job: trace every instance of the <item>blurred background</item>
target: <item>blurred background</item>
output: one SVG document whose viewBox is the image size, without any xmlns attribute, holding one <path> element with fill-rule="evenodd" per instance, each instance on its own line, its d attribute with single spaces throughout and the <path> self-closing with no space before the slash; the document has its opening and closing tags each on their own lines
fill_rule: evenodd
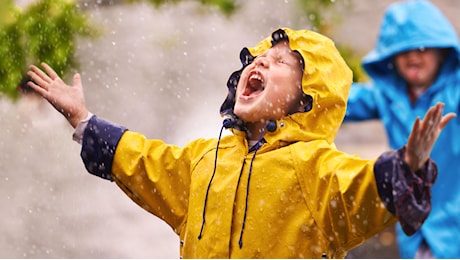
<svg viewBox="0 0 460 260">
<path fill-rule="evenodd" d="M 133 203 L 115 185 L 87 173 L 79 156 L 80 146 L 71 140 L 73 131 L 62 116 L 40 98 L 18 87 L 29 64 L 45 61 L 55 65 L 69 84 L 74 72 L 81 72 L 88 107 L 93 113 L 146 135 L 180 145 L 199 137 L 217 137 L 221 124 L 219 109 L 227 93 L 226 82 L 230 73 L 240 68 L 239 52 L 243 46 L 252 46 L 279 27 L 287 27 L 320 31 L 334 39 L 354 71 L 356 80 L 367 80 L 359 66 L 359 59 L 373 47 L 382 15 L 391 0 L 303 1 L 299 0 L 203 1 L 124 1 L 108 0 L 62 1 L 2 0 L 0 7 L 0 162 L 0 258 L 179 258 L 179 241 L 171 228 Z M 372 159 L 388 148 L 382 126 L 379 122 L 344 124 L 335 142 L 340 149 Z M 348 258 L 398 258 L 393 229 L 389 228 L 349 253 Z M 460 2 L 455 0 L 431 1 L 439 7 L 460 31 Z"/>
</svg>

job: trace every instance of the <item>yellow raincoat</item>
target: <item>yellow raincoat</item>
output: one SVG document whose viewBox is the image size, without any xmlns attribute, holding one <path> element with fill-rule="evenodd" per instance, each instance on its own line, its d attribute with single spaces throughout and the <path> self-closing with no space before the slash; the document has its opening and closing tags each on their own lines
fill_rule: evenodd
<svg viewBox="0 0 460 260">
<path fill-rule="evenodd" d="M 330 39 L 310 31 L 297 31 L 282 29 L 260 43 L 254 48 L 247 49 L 254 58 L 264 52 L 272 46 L 273 37 L 288 36 L 291 49 L 300 52 L 304 61 L 303 91 L 314 99 L 311 111 L 292 114 L 276 122 L 276 129 L 265 133 L 263 145 L 255 151 L 249 149 L 245 131 L 232 128 L 232 134 L 216 139 L 192 141 L 182 148 L 157 140 L 149 140 L 140 134 L 128 131 L 123 134 L 116 148 L 112 169 L 112 179 L 139 205 L 168 223 L 180 237 L 180 254 L 185 258 L 345 258 L 346 252 L 395 222 L 396 218 L 384 207 L 378 194 L 373 169 L 375 160 L 364 160 L 337 150 L 333 141 L 343 119 L 352 74 Z M 226 116 L 232 113 L 222 113 Z"/>
</svg>

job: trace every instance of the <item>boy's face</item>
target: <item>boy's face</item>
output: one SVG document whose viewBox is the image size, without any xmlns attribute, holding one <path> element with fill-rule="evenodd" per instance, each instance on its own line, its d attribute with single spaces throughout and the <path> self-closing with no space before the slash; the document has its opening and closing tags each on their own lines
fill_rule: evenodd
<svg viewBox="0 0 460 260">
<path fill-rule="evenodd" d="M 288 42 L 284 41 L 277 44 L 258 57 L 242 71 L 237 87 L 236 94 L 236 100 L 234 108 L 234 113 L 242 120 L 249 123 L 264 122 L 271 120 L 277 120 L 288 114 L 297 112 L 301 109 L 302 91 L 301 83 L 303 72 L 299 54 L 292 51 L 289 47 Z"/>
<path fill-rule="evenodd" d="M 395 64 L 397 69 L 399 73 L 406 81 L 410 87 L 425 88 L 429 87 L 435 80 L 441 63 L 442 63 L 442 55 L 440 49 L 430 48 L 426 48 L 428 49 L 413 50 L 401 53 L 395 56 Z"/>
</svg>

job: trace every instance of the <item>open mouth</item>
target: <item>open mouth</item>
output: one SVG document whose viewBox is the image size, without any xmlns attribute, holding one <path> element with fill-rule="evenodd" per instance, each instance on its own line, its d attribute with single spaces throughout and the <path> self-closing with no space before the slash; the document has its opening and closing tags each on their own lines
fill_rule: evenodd
<svg viewBox="0 0 460 260">
<path fill-rule="evenodd" d="M 254 96 L 259 94 L 263 91 L 265 87 L 263 78 L 260 74 L 256 72 L 252 72 L 249 76 L 246 86 L 242 94 L 242 96 L 251 97 L 249 96 Z"/>
<path fill-rule="evenodd" d="M 417 65 L 413 64 L 409 64 L 406 68 L 406 73 L 408 77 L 413 78 L 418 78 L 421 71 L 420 67 Z"/>
</svg>

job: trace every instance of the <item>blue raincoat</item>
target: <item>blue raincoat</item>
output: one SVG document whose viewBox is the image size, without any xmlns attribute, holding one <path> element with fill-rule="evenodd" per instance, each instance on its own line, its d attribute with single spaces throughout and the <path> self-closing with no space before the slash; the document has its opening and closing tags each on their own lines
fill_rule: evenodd
<svg viewBox="0 0 460 260">
<path fill-rule="evenodd" d="M 423 117 L 425 112 L 439 101 L 445 103 L 445 113 L 452 112 L 460 114 L 460 51 L 458 37 L 455 30 L 446 18 L 434 5 L 427 1 L 418 0 L 392 4 L 388 8 L 383 19 L 376 48 L 365 56 L 362 63 L 365 70 L 373 81 L 363 84 L 354 83 L 350 93 L 345 122 L 375 119 L 380 119 L 384 124 L 391 148 L 398 148 L 405 144 L 409 135 L 416 117 Z M 432 212 L 420 230 L 411 236 L 406 236 L 399 225 L 397 229 L 401 258 L 413 258 L 424 238 L 436 258 L 460 258 L 460 165 L 460 117 L 457 117 L 448 124 L 436 143 L 431 155 L 437 164 L 439 172 L 438 178 L 432 189 Z M 411 103 L 405 83 L 397 73 L 392 62 L 392 57 L 396 54 L 408 50 L 429 47 L 450 49 L 440 70 L 438 78 L 414 104 Z"/>
</svg>

